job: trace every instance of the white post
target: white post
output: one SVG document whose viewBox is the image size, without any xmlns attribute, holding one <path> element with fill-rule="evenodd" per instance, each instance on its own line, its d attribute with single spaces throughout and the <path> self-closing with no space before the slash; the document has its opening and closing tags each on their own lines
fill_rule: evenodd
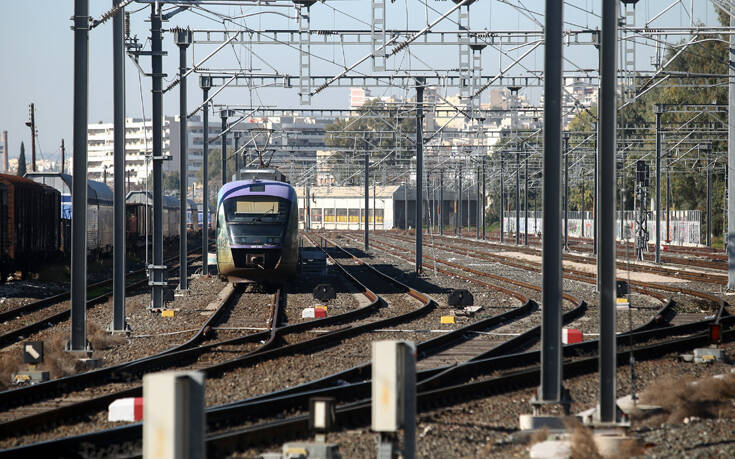
<svg viewBox="0 0 735 459">
<path fill-rule="evenodd" d="M 145 375 L 143 379 L 144 410 L 143 417 L 143 459 L 176 459 L 180 458 L 193 459 L 204 459 L 206 455 L 204 444 L 205 426 L 204 383 L 204 374 L 196 371 L 170 371 Z"/>
</svg>

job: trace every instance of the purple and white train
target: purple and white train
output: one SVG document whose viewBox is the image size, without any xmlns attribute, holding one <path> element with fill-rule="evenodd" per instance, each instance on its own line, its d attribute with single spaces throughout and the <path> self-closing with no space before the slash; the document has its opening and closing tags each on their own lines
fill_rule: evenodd
<svg viewBox="0 0 735 459">
<path fill-rule="evenodd" d="M 296 273 L 298 265 L 298 207 L 295 189 L 284 180 L 285 176 L 274 170 L 245 170 L 240 174 L 244 179 L 226 183 L 218 192 L 216 220 L 217 263 L 219 274 L 232 283 L 251 282 L 273 284 L 281 284 Z"/>
</svg>

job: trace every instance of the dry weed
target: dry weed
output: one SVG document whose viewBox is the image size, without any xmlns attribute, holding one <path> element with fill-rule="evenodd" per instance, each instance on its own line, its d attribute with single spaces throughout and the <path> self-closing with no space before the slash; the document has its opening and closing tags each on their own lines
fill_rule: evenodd
<svg viewBox="0 0 735 459">
<path fill-rule="evenodd" d="M 654 384 L 644 391 L 640 399 L 645 403 L 661 406 L 668 414 L 668 422 L 678 422 L 687 417 L 695 416 L 703 418 L 708 418 L 725 416 L 732 417 L 734 413 L 731 401 L 735 396 L 735 375 L 730 374 L 721 379 L 711 377 L 698 380 L 695 385 L 692 380 L 671 380 Z"/>
</svg>

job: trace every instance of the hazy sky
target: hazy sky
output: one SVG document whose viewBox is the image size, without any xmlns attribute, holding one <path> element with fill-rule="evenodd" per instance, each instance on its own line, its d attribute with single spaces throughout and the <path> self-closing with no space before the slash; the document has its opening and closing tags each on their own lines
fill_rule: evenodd
<svg viewBox="0 0 735 459">
<path fill-rule="evenodd" d="M 30 102 L 35 102 L 40 157 L 56 160 L 62 137 L 70 153 L 72 143 L 73 63 L 72 0 L 45 0 L 23 1 L 0 0 L 0 73 L 1 102 L 0 130 L 8 130 L 10 157 L 16 157 L 22 140 L 30 151 L 30 129 L 25 126 Z M 293 8 L 269 8 L 214 6 L 178 14 L 163 27 L 186 26 L 196 29 L 238 30 L 238 24 L 254 29 L 296 29 Z M 89 86 L 89 123 L 112 120 L 112 26 L 110 21 L 90 31 Z M 236 69 L 252 67 L 255 72 L 297 74 L 298 55 L 295 49 L 284 46 L 263 46 L 251 48 L 244 45 L 232 45 L 225 48 L 204 67 Z M 540 30 L 530 17 L 543 23 L 544 0 L 522 1 L 528 11 L 524 12 L 496 0 L 480 0 L 471 7 L 471 28 L 494 30 Z M 370 5 L 369 0 L 330 0 L 325 3 L 316 3 L 311 9 L 312 29 L 369 29 Z M 452 2 L 397 0 L 387 5 L 388 28 L 420 29 L 453 6 Z M 415 46 L 410 53 L 401 52 L 389 61 L 389 67 L 395 69 L 447 69 L 458 65 L 457 47 L 435 47 Z M 369 53 L 369 46 L 348 48 L 312 46 L 312 74 L 332 75 Z M 126 112 L 128 116 L 150 118 L 150 78 L 141 75 L 126 57 Z M 595 28 L 599 26 L 600 0 L 569 0 L 565 9 L 565 28 Z M 258 105 L 299 108 L 297 89 L 262 88 L 252 92 L 252 103 Z M 494 74 L 526 49 L 499 51 L 488 47 L 483 53 L 483 74 Z M 127 8 L 132 12 L 132 35 L 137 35 L 148 48 L 150 6 L 135 2 Z M 579 67 L 596 68 L 597 51 L 590 46 L 564 47 L 564 54 Z M 313 98 L 312 107 L 348 107 L 348 89 L 329 89 Z M 164 70 L 168 75 L 164 87 L 174 78 L 178 68 L 178 52 L 169 33 L 164 35 L 164 47 L 170 54 L 164 58 Z M 668 0 L 642 0 L 636 8 L 638 26 L 672 3 Z M 245 88 L 227 88 L 217 96 L 214 103 L 251 104 L 250 91 Z M 689 25 L 690 19 L 684 8 L 678 5 L 652 23 L 661 26 Z M 508 74 L 516 75 L 543 68 L 543 47 L 539 47 Z M 695 20 L 710 25 L 717 24 L 716 14 L 709 0 L 695 0 Z M 164 95 L 164 115 L 178 114 L 178 89 Z M 196 78 L 189 78 L 189 111 L 201 102 L 202 96 Z M 649 68 L 653 47 L 644 45 L 637 48 L 638 68 Z M 197 45 L 189 48 L 188 63 L 199 60 L 213 50 L 214 46 Z M 90 0 L 91 17 L 98 18 L 113 5 L 111 1 Z M 456 11 L 434 30 L 457 30 Z M 375 91 L 378 95 L 408 93 L 407 89 L 396 88 Z M 524 90 L 531 100 L 537 100 L 541 89 Z M 150 57 L 141 57 L 140 62 L 145 71 L 150 71 Z M 216 13 L 229 16 L 248 16 L 233 21 L 225 20 Z M 364 64 L 355 71 L 371 73 L 370 65 Z M 457 90 L 451 88 L 442 94 L 453 95 Z M 682 0 L 688 9 L 691 0 Z M 518 0 L 506 1 L 518 5 Z"/>
</svg>

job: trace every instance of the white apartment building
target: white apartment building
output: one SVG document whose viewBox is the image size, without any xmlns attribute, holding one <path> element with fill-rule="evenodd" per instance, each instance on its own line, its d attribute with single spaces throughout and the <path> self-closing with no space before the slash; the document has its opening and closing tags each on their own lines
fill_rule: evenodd
<svg viewBox="0 0 735 459">
<path fill-rule="evenodd" d="M 126 179 L 132 186 L 145 184 L 146 172 L 152 169 L 152 164 L 146 165 L 146 154 L 152 154 L 152 121 L 126 117 L 125 155 L 126 165 Z M 107 173 L 109 183 L 113 174 L 114 128 L 113 123 L 88 124 L 88 179 L 103 181 Z M 203 124 L 197 116 L 188 120 L 188 164 L 187 171 L 189 185 L 199 181 L 198 173 L 202 166 L 203 148 Z M 163 155 L 172 158 L 163 162 L 163 172 L 178 172 L 180 148 L 179 136 L 180 128 L 179 116 L 167 117 L 163 119 L 163 132 L 162 143 Z M 210 139 L 218 135 L 221 131 L 219 122 L 210 122 L 209 131 Z M 221 148 L 218 141 L 209 145 L 211 150 Z M 233 140 L 231 134 L 227 139 L 228 148 L 232 147 Z"/>
</svg>

